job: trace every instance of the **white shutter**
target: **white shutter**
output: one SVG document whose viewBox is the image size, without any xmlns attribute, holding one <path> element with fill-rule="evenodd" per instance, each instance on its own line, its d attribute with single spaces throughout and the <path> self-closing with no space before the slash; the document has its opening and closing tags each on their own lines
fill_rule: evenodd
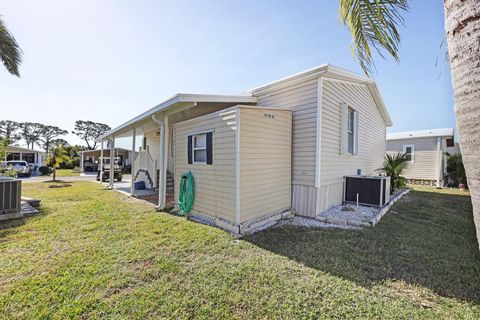
<svg viewBox="0 0 480 320">
<path fill-rule="evenodd" d="M 340 104 L 341 114 L 341 123 L 340 130 L 341 128 L 340 143 L 340 153 L 343 154 L 347 154 L 348 152 L 348 137 L 347 133 L 348 123 L 348 107 L 346 103 L 342 103 Z"/>
<path fill-rule="evenodd" d="M 354 111 L 354 133 L 354 140 L 353 153 L 354 155 L 358 155 L 358 149 L 359 131 L 359 115 L 357 111 Z"/>
</svg>

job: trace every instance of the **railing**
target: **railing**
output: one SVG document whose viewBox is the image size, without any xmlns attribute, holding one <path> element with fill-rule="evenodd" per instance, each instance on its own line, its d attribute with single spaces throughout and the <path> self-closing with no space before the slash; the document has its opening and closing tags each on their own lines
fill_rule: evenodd
<svg viewBox="0 0 480 320">
<path fill-rule="evenodd" d="M 134 168 L 135 172 L 132 172 L 132 177 L 136 176 L 138 171 L 140 170 L 144 170 L 148 172 L 152 180 L 152 187 L 155 187 L 156 183 L 156 178 L 157 164 L 155 160 L 154 160 L 149 152 L 149 150 L 148 145 L 145 150 L 140 150 L 137 155 L 134 164 Z"/>
</svg>

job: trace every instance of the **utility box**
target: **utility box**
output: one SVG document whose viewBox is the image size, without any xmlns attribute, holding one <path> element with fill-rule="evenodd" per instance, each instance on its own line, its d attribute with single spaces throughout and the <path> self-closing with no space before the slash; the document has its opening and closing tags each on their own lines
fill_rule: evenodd
<svg viewBox="0 0 480 320">
<path fill-rule="evenodd" d="M 0 177 L 0 214 L 16 213 L 21 211 L 21 180 L 11 178 L 7 177 Z"/>
<path fill-rule="evenodd" d="M 344 202 L 351 203 L 358 203 L 362 205 L 381 207 L 389 203 L 390 197 L 390 177 L 382 176 L 344 176 Z"/>
</svg>

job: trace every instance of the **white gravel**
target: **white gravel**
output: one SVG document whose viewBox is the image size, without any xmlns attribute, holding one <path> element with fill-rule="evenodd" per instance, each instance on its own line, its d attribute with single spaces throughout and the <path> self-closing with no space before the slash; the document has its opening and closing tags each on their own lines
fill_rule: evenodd
<svg viewBox="0 0 480 320">
<path fill-rule="evenodd" d="M 381 208 L 365 206 L 357 206 L 354 204 L 339 205 L 331 208 L 325 211 L 315 218 L 309 218 L 297 216 L 288 219 L 282 220 L 277 223 L 277 226 L 290 225 L 312 228 L 337 228 L 355 230 L 361 229 L 364 227 L 371 227 L 376 225 L 384 214 L 388 211 L 392 204 L 408 192 L 410 190 L 398 190 L 390 197 L 390 204 Z"/>
</svg>

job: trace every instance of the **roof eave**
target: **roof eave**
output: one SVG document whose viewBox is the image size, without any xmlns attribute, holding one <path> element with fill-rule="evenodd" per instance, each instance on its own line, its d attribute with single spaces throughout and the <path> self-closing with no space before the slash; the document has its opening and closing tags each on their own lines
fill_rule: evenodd
<svg viewBox="0 0 480 320">
<path fill-rule="evenodd" d="M 182 102 L 193 102 L 191 103 L 200 102 L 223 103 L 257 103 L 257 98 L 250 95 L 216 95 L 194 94 L 190 94 L 178 93 L 178 94 L 154 107 L 134 118 L 113 129 L 98 137 L 97 141 L 105 140 L 108 137 L 112 136 L 118 131 L 127 129 L 134 124 L 147 119 L 157 112 L 168 110 L 176 104 Z"/>
</svg>

